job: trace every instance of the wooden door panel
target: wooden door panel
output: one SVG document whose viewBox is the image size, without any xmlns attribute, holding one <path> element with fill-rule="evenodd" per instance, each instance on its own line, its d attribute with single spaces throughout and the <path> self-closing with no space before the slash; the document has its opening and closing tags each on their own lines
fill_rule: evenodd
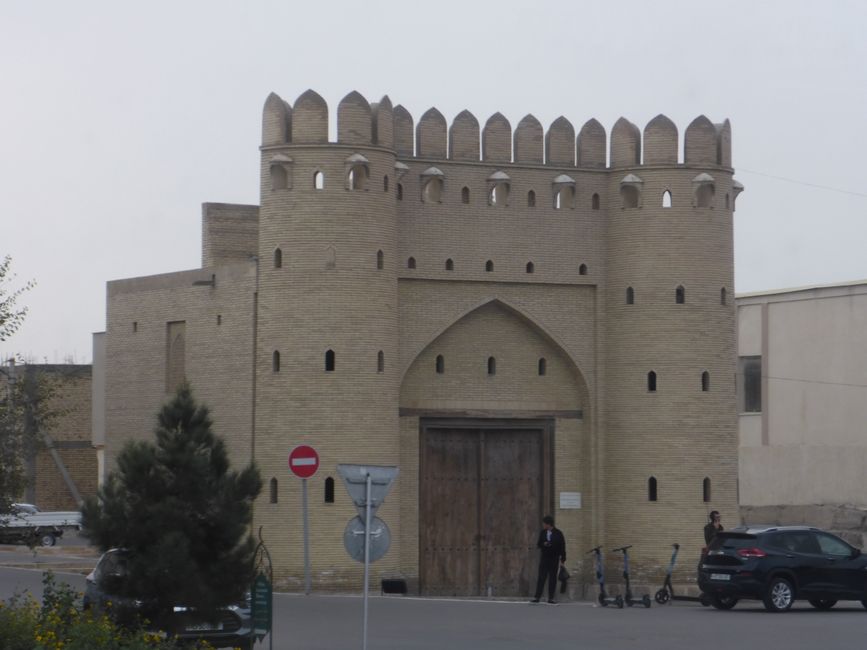
<svg viewBox="0 0 867 650">
<path fill-rule="evenodd" d="M 485 592 L 493 595 L 528 596 L 535 577 L 536 559 L 535 539 L 541 524 L 543 495 L 542 436 L 539 430 L 487 431 L 483 434 L 481 484 L 482 519 L 481 524 L 483 550 L 482 561 L 482 586 Z"/>
<path fill-rule="evenodd" d="M 424 443 L 420 498 L 422 511 L 420 537 L 423 589 L 426 594 L 462 596 L 479 595 L 479 531 L 478 506 L 479 436 L 476 430 L 446 429 L 434 429 L 426 432 Z"/>
</svg>

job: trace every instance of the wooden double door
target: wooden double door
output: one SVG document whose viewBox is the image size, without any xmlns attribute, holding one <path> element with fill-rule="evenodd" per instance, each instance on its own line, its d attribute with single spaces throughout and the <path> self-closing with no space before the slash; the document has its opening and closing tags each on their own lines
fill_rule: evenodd
<svg viewBox="0 0 867 650">
<path fill-rule="evenodd" d="M 420 584 L 422 593 L 429 595 L 469 596 L 528 596 L 535 583 L 539 555 L 535 545 L 542 518 L 551 507 L 550 423 L 545 421 L 422 422 L 420 453 Z"/>
</svg>

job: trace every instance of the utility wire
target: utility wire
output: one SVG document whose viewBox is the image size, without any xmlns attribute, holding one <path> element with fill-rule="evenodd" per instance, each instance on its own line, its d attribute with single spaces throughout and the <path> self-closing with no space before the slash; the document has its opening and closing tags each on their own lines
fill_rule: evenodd
<svg viewBox="0 0 867 650">
<path fill-rule="evenodd" d="M 804 181 L 789 178 L 765 173 L 752 170 L 741 167 L 737 167 L 737 171 L 742 171 L 747 173 L 774 179 L 794 184 L 801 185 L 848 195 L 857 196 L 867 198 L 867 193 L 852 191 Z"/>
<path fill-rule="evenodd" d="M 867 384 L 863 384 L 840 382 L 817 380 L 771 376 L 767 375 L 766 378 L 774 380 L 805 383 L 852 387 L 856 387 L 867 388 Z"/>
</svg>

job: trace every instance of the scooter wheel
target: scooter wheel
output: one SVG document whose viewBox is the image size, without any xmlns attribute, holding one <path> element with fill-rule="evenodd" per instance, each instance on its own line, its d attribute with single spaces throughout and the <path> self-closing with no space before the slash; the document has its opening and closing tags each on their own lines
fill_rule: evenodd
<svg viewBox="0 0 867 650">
<path fill-rule="evenodd" d="M 667 589 L 664 588 L 659 590 L 655 594 L 655 599 L 658 604 L 663 605 L 668 603 L 671 599 L 671 595 Z"/>
<path fill-rule="evenodd" d="M 618 594 L 615 598 L 615 604 L 618 608 L 622 609 L 624 606 L 624 600 L 622 596 Z"/>
<path fill-rule="evenodd" d="M 651 606 L 651 599 L 649 595 L 645 594 L 642 598 L 642 603 L 645 607 L 646 608 L 650 608 Z"/>
<path fill-rule="evenodd" d="M 607 600 L 604 595 L 600 593 L 598 596 L 598 601 L 599 605 L 603 607 L 607 607 L 608 603 Z"/>
</svg>

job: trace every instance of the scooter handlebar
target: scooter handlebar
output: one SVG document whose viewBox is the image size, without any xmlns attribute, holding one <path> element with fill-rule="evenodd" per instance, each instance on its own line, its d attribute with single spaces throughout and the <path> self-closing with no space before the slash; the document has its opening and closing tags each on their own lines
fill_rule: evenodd
<svg viewBox="0 0 867 650">
<path fill-rule="evenodd" d="M 596 547 L 586 552 L 586 554 L 589 554 L 598 552 L 601 550 L 602 546 L 601 545 Z"/>
<path fill-rule="evenodd" d="M 626 546 L 615 548 L 610 551 L 613 552 L 617 552 L 622 551 L 624 552 L 633 546 L 631 545 L 626 545 Z"/>
<path fill-rule="evenodd" d="M 679 543 L 673 543 L 672 545 L 675 550 L 679 550 L 680 546 Z"/>
</svg>

